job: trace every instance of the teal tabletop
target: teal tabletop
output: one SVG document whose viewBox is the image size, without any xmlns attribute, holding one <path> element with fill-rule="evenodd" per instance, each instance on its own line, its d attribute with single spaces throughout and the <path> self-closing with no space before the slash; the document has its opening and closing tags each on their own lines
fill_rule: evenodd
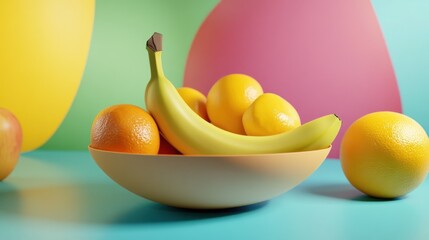
<svg viewBox="0 0 429 240">
<path fill-rule="evenodd" d="M 414 191 L 402 198 L 393 200 L 381 200 L 368 197 L 353 188 L 344 176 L 338 160 L 327 159 L 315 173 L 301 184 L 290 191 L 269 201 L 250 206 L 223 210 L 189 210 L 169 207 L 147 200 L 125 190 L 110 179 L 96 164 L 87 151 L 49 151 L 39 150 L 23 154 L 15 171 L 4 181 L 0 183 L 0 239 L 10 240 L 15 239 L 77 239 L 81 240 L 114 239 L 279 239 L 360 239 L 429 239 L 429 181 L 427 180 Z"/>
</svg>

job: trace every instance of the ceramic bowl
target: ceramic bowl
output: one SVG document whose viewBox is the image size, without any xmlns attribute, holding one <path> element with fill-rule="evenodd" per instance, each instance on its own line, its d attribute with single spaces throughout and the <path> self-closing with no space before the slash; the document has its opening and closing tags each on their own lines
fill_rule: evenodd
<svg viewBox="0 0 429 240">
<path fill-rule="evenodd" d="M 325 149 L 309 151 L 272 154 L 244 155 L 150 155 L 113 152 L 94 149 L 89 147 L 92 157 L 103 171 L 118 184 L 130 191 L 147 199 L 163 204 L 177 207 L 199 209 L 214 209 L 244 206 L 265 201 L 287 192 L 310 176 L 323 162 L 327 157 L 331 147 Z"/>
</svg>

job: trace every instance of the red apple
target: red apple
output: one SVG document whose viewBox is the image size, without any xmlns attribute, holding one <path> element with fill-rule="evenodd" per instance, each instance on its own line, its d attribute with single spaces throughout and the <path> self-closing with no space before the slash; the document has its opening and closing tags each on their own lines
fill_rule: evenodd
<svg viewBox="0 0 429 240">
<path fill-rule="evenodd" d="M 9 111 L 5 109 L 0 108 L 0 181 L 6 178 L 14 169 L 18 161 L 20 155 L 22 142 L 22 129 L 20 124 L 17 118 Z"/>
<path fill-rule="evenodd" d="M 160 146 L 158 154 L 168 154 L 177 155 L 181 155 L 181 153 L 175 148 L 166 140 L 162 134 L 160 134 Z"/>
</svg>

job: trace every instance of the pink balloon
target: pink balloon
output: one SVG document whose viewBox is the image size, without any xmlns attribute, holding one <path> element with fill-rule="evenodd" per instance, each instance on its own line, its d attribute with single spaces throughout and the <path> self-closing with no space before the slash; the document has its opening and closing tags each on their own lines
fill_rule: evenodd
<svg viewBox="0 0 429 240">
<path fill-rule="evenodd" d="M 338 159 L 340 142 L 345 131 L 353 121 L 367 113 L 381 110 L 402 111 L 398 87 L 393 68 L 381 30 L 372 6 L 369 0 L 337 0 L 321 1 L 317 0 L 297 1 L 288 0 L 280 1 L 263 1 L 225 0 L 220 2 L 207 18 L 198 31 L 190 51 L 184 77 L 184 85 L 198 89 L 204 93 L 222 76 L 232 73 L 243 73 L 252 76 L 260 82 L 265 92 L 272 92 L 280 95 L 293 104 L 300 114 L 302 123 L 326 114 L 335 113 L 343 120 L 343 126 L 339 135 L 334 143 L 329 157 Z"/>
</svg>

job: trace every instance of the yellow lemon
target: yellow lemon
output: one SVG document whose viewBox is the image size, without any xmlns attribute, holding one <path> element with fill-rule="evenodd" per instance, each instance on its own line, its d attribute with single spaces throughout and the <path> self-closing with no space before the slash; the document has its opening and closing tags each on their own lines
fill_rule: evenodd
<svg viewBox="0 0 429 240">
<path fill-rule="evenodd" d="M 301 123 L 299 115 L 295 108 L 287 101 L 278 95 L 271 93 L 264 93 L 256 99 L 244 113 L 242 119 L 244 128 L 247 135 L 260 136 L 272 135 L 288 131 L 301 125 Z"/>
<path fill-rule="evenodd" d="M 428 172 L 429 166 L 429 139 L 424 129 L 414 119 L 402 114 L 393 112 L 383 111 L 368 114 L 360 118 L 350 125 L 341 141 L 340 157 L 343 170 L 345 175 L 352 185 L 362 192 L 373 197 L 386 198 L 394 198 L 402 196 L 408 193 L 417 187 L 425 178 Z"/>
<path fill-rule="evenodd" d="M 235 133 L 245 135 L 244 127 L 242 123 L 242 117 L 244 112 L 253 102 L 257 98 L 264 92 L 261 86 L 256 80 L 249 76 L 242 74 L 230 74 L 219 79 L 211 88 L 207 96 L 207 111 L 210 121 L 215 125 L 225 130 Z"/>
<path fill-rule="evenodd" d="M 95 0 L 73 0 L 55 1 L 43 0 L 35 1 L 16 0 L 12 1 L 0 1 L 0 107 L 8 109 L 16 116 L 22 125 L 23 137 L 22 151 L 29 151 L 37 148 L 45 143 L 55 132 L 67 114 L 78 90 L 88 54 L 93 26 L 95 6 Z"/>
<path fill-rule="evenodd" d="M 178 92 L 183 99 L 192 110 L 207 121 L 209 121 L 208 114 L 207 116 L 206 103 L 207 101 L 206 96 L 197 90 L 189 87 L 182 87 L 177 89 Z"/>
</svg>

